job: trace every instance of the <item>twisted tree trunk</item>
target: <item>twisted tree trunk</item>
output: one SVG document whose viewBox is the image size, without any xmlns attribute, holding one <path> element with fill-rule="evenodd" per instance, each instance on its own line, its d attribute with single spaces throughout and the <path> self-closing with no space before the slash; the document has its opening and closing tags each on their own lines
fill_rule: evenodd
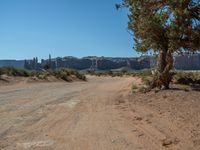
<svg viewBox="0 0 200 150">
<path fill-rule="evenodd" d="M 164 50 L 160 51 L 160 52 L 157 64 L 157 68 L 156 75 L 155 73 L 153 80 L 151 89 L 152 88 L 158 87 L 160 89 L 162 88 L 169 89 L 169 85 L 172 79 L 172 77 L 170 73 L 170 71 L 173 67 L 173 61 L 174 63 L 172 53 L 168 50 Z"/>
</svg>

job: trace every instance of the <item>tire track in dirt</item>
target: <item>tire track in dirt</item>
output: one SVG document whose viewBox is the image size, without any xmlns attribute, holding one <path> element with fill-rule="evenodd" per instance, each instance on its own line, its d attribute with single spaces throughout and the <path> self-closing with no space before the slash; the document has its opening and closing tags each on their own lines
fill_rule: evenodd
<svg viewBox="0 0 200 150">
<path fill-rule="evenodd" d="M 159 102 L 159 105 L 153 103 L 154 98 L 161 98 L 156 95 L 152 95 L 146 94 L 142 95 L 138 94 L 134 95 L 130 93 L 131 82 L 140 83 L 138 78 L 123 77 L 119 78 L 103 77 L 89 77 L 86 83 L 79 82 L 73 83 L 52 83 L 30 84 L 24 84 L 13 86 L 8 86 L 2 89 L 3 93 L 0 94 L 0 125 L 0 149 L 5 150 L 41 149 L 44 150 L 80 150 L 84 149 L 91 150 L 164 150 L 198 150 L 198 135 L 197 128 L 193 128 L 192 123 L 185 124 L 171 115 L 176 116 L 177 114 L 172 113 L 172 108 L 176 110 L 176 106 L 166 108 L 160 104 L 167 102 L 166 104 L 170 104 L 167 100 Z M 17 90 L 18 88 L 27 90 L 14 92 L 8 92 Z M 189 111 L 198 111 L 198 108 L 192 109 L 192 104 Z M 178 115 L 183 115 L 179 111 Z M 147 97 L 151 100 L 146 101 Z M 6 95 L 9 95 L 5 101 Z"/>
</svg>

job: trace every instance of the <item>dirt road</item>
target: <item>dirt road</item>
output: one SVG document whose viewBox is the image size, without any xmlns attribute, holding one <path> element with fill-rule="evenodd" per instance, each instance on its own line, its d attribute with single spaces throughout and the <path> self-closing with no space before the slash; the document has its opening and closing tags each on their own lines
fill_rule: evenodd
<svg viewBox="0 0 200 150">
<path fill-rule="evenodd" d="M 137 79 L 128 77 L 118 78 L 104 77 L 106 78 L 90 77 L 88 82 L 63 83 L 61 82 L 54 83 L 20 84 L 9 86 L 4 86 L 0 87 L 0 150 L 21 150 L 25 149 L 48 150 L 163 150 L 167 149 L 174 150 L 200 150 L 200 137 L 198 125 L 200 125 L 199 118 L 200 107 L 195 107 L 196 115 L 195 124 L 189 120 L 184 121 L 184 115 L 179 118 L 172 118 L 174 112 L 176 107 L 167 109 L 164 104 L 157 101 L 152 102 L 153 96 L 167 101 L 168 97 L 163 98 L 163 94 L 147 94 L 139 94 L 131 95 L 130 88 L 132 82 L 141 82 Z M 200 94 L 197 92 L 192 95 L 198 99 Z M 186 116 L 195 113 L 191 109 Z M 183 114 L 177 114 L 181 116 Z"/>
</svg>

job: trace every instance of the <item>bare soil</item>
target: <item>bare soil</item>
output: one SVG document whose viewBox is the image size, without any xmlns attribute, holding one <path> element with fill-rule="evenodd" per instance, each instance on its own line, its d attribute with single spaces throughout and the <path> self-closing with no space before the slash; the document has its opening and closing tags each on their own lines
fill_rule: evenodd
<svg viewBox="0 0 200 150">
<path fill-rule="evenodd" d="M 162 91 L 157 93 L 151 92 L 145 94 L 139 93 L 131 94 L 131 87 L 132 83 L 137 84 L 141 82 L 139 78 L 123 77 L 88 77 L 88 82 L 76 82 L 70 83 L 62 82 L 40 83 L 32 83 L 22 82 L 12 85 L 0 86 L 0 150 L 22 150 L 26 149 L 31 150 L 200 150 L 200 92 L 196 91 L 172 90 Z"/>
</svg>

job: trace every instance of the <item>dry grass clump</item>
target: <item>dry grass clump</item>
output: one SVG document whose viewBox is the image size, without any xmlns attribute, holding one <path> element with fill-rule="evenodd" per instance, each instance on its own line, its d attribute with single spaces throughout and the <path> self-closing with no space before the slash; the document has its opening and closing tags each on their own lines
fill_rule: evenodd
<svg viewBox="0 0 200 150">
<path fill-rule="evenodd" d="M 13 67 L 0 67 L 0 75 L 15 76 L 27 77 L 30 76 L 30 72 L 26 70 L 22 69 L 18 69 Z"/>
<path fill-rule="evenodd" d="M 88 70 L 86 74 L 88 74 L 94 76 L 99 76 L 97 77 L 104 76 L 109 76 L 114 77 L 118 76 L 122 76 L 124 75 L 120 72 L 114 72 L 110 70 L 108 71 L 94 71 Z"/>
<path fill-rule="evenodd" d="M 52 75 L 59 79 L 65 80 L 66 81 L 70 81 L 69 77 L 71 76 L 75 76 L 77 78 L 81 80 L 85 80 L 84 81 L 86 80 L 86 76 L 82 74 L 75 70 L 67 69 L 62 69 L 58 70 L 51 72 Z"/>
<path fill-rule="evenodd" d="M 74 77 L 78 79 L 83 80 L 85 81 L 86 79 L 85 75 L 82 74 L 75 70 L 67 69 L 52 70 L 42 71 L 29 71 L 22 69 L 20 69 L 12 67 L 1 67 L 0 70 L 0 75 L 4 75 L 17 77 L 32 77 L 37 79 L 44 80 L 48 79 L 48 77 L 53 76 L 57 78 L 57 79 L 61 79 L 65 81 L 71 81 L 70 77 Z"/>
</svg>

